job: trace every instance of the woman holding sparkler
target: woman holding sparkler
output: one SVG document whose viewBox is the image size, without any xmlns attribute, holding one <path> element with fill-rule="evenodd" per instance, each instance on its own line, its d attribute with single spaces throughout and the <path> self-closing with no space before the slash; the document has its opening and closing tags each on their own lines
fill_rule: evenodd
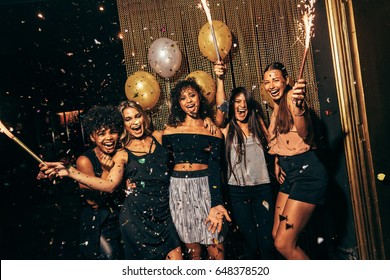
<svg viewBox="0 0 390 280">
<path fill-rule="evenodd" d="M 299 79 L 292 89 L 289 85 L 289 77 L 283 64 L 276 62 L 265 67 L 263 79 L 265 89 L 274 102 L 274 110 L 271 117 L 269 131 L 271 137 L 269 145 L 269 153 L 275 155 L 275 172 L 276 178 L 281 185 L 277 198 L 273 231 L 276 249 L 287 259 L 309 259 L 305 252 L 297 245 L 299 235 L 309 220 L 316 206 L 324 203 L 328 179 L 326 170 L 313 151 L 313 135 L 308 105 L 305 100 L 305 80 Z"/>
<path fill-rule="evenodd" d="M 92 190 L 83 184 L 79 184 L 80 188 L 82 201 L 80 209 L 80 247 L 81 257 L 87 259 L 119 259 L 123 258 L 119 220 L 120 207 L 124 197 L 123 190 L 119 188 L 112 194 Z M 95 146 L 78 157 L 76 164 L 78 169 L 88 175 L 99 177 L 105 179 L 108 175 L 109 171 L 114 165 L 112 158 L 116 151 L 119 138 L 119 134 L 123 129 L 123 122 L 120 113 L 116 108 L 109 106 L 97 106 L 90 109 L 83 118 L 83 126 L 87 134 Z"/>
<path fill-rule="evenodd" d="M 181 240 L 185 244 L 190 259 L 201 259 L 202 247 L 206 245 L 209 259 L 224 259 L 224 236 L 223 227 L 224 219 L 231 220 L 223 204 L 221 192 L 220 164 L 222 147 L 222 134 L 218 128 L 215 136 L 205 127 L 204 120 L 206 116 L 210 116 L 205 98 L 202 94 L 199 85 L 192 79 L 188 79 L 178 83 L 171 91 L 171 112 L 169 116 L 168 126 L 163 131 L 163 145 L 172 151 L 173 169 L 170 184 L 170 206 L 172 217 Z"/>
<path fill-rule="evenodd" d="M 125 258 L 138 260 L 145 259 L 168 259 L 175 260 L 182 259 L 181 245 L 170 214 L 169 203 L 169 153 L 161 144 L 161 133 L 156 131 L 152 133 L 149 129 L 150 123 L 146 114 L 137 103 L 130 101 L 124 101 L 118 106 L 124 121 L 125 130 L 121 138 L 125 149 L 118 150 L 113 158 L 114 164 L 106 179 L 90 176 L 73 167 L 66 167 L 61 163 L 54 163 L 48 162 L 39 166 L 49 177 L 57 175 L 67 176 L 92 189 L 107 192 L 113 192 L 120 184 L 123 178 L 129 179 L 136 187 L 130 189 L 123 205 L 120 215 L 121 232 L 125 245 Z"/>
</svg>

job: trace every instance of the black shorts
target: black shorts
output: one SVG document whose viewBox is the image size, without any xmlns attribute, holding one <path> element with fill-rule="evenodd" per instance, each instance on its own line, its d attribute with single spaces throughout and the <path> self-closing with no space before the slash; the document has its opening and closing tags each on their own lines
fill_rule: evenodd
<svg viewBox="0 0 390 280">
<path fill-rule="evenodd" d="M 300 201 L 320 205 L 325 203 L 325 198 L 328 182 L 328 176 L 325 168 L 313 151 L 309 151 L 302 154 L 291 156 L 278 156 L 279 160 L 279 164 L 286 174 L 285 182 L 280 186 L 280 192 L 289 194 L 289 198 Z"/>
</svg>

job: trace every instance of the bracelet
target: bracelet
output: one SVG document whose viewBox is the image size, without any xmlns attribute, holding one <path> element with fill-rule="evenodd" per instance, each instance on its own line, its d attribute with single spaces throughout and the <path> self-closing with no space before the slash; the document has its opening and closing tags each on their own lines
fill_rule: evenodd
<svg viewBox="0 0 390 280">
<path fill-rule="evenodd" d="M 307 109 L 303 109 L 303 111 L 302 112 L 298 114 L 294 114 L 294 116 L 303 116 L 305 114 L 306 110 Z"/>
<path fill-rule="evenodd" d="M 215 107 L 224 113 L 228 113 L 229 107 L 229 102 L 225 100 L 223 100 L 223 102 L 219 105 L 218 105 Z"/>
</svg>

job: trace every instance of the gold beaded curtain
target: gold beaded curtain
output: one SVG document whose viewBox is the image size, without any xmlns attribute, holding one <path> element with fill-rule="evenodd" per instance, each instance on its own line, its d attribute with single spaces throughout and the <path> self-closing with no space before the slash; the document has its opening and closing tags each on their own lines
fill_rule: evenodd
<svg viewBox="0 0 390 280">
<path fill-rule="evenodd" d="M 161 93 L 159 101 L 149 113 L 156 128 L 161 129 L 167 120 L 170 89 L 180 80 L 185 79 L 188 74 L 197 70 L 203 70 L 215 78 L 213 70 L 213 65 L 207 58 L 202 56 L 198 44 L 199 29 L 208 21 L 205 12 L 198 7 L 200 1 L 188 0 L 117 0 L 121 31 L 123 35 L 123 41 L 126 70 L 128 76 L 137 71 L 145 71 L 155 76 L 160 85 Z M 262 71 L 270 62 L 279 61 L 284 63 L 290 75 L 294 79 L 298 75 L 304 50 L 302 43 L 297 39 L 303 36 L 298 29 L 297 22 L 301 20 L 301 15 L 298 6 L 301 0 L 208 0 L 212 19 L 223 21 L 229 28 L 233 36 L 233 42 L 230 52 L 224 60 L 228 67 L 225 83 L 225 90 L 228 96 L 232 88 L 238 86 L 244 86 L 254 92 L 254 96 L 263 106 L 265 116 L 269 118 L 272 108 L 269 107 L 268 98 L 261 88 Z M 182 52 L 182 62 L 179 71 L 171 78 L 165 79 L 156 74 L 148 63 L 148 50 L 154 40 L 165 37 L 177 42 Z M 307 81 L 307 101 L 319 118 L 319 103 L 312 54 L 310 49 L 303 76 Z"/>
</svg>

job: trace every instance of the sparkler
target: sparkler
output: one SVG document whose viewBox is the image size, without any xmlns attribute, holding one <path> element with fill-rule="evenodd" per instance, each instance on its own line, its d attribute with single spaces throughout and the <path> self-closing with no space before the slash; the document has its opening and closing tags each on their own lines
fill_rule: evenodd
<svg viewBox="0 0 390 280">
<path fill-rule="evenodd" d="M 0 120 L 0 132 L 5 134 L 20 146 L 26 151 L 36 160 L 40 163 L 41 163 L 45 164 L 43 160 L 31 150 L 21 141 L 10 132 L 4 125 Z"/>
<path fill-rule="evenodd" d="M 315 16 L 314 12 L 315 10 L 314 5 L 316 1 L 314 0 L 301 0 L 301 4 L 297 7 L 303 6 L 303 10 L 301 11 L 302 17 L 302 22 L 298 22 L 298 26 L 301 31 L 303 32 L 305 40 L 305 48 L 303 57 L 298 77 L 298 80 L 302 78 L 303 71 L 309 48 L 310 40 L 311 38 L 314 34 L 314 26 L 313 21 Z"/>
<path fill-rule="evenodd" d="M 210 27 L 213 40 L 214 45 L 216 52 L 216 56 L 217 54 L 218 61 L 221 61 L 221 57 L 220 56 L 218 47 L 216 38 L 215 33 L 212 22 L 211 13 L 206 0 L 201 0 L 201 5 L 202 5 L 207 17 Z"/>
</svg>

